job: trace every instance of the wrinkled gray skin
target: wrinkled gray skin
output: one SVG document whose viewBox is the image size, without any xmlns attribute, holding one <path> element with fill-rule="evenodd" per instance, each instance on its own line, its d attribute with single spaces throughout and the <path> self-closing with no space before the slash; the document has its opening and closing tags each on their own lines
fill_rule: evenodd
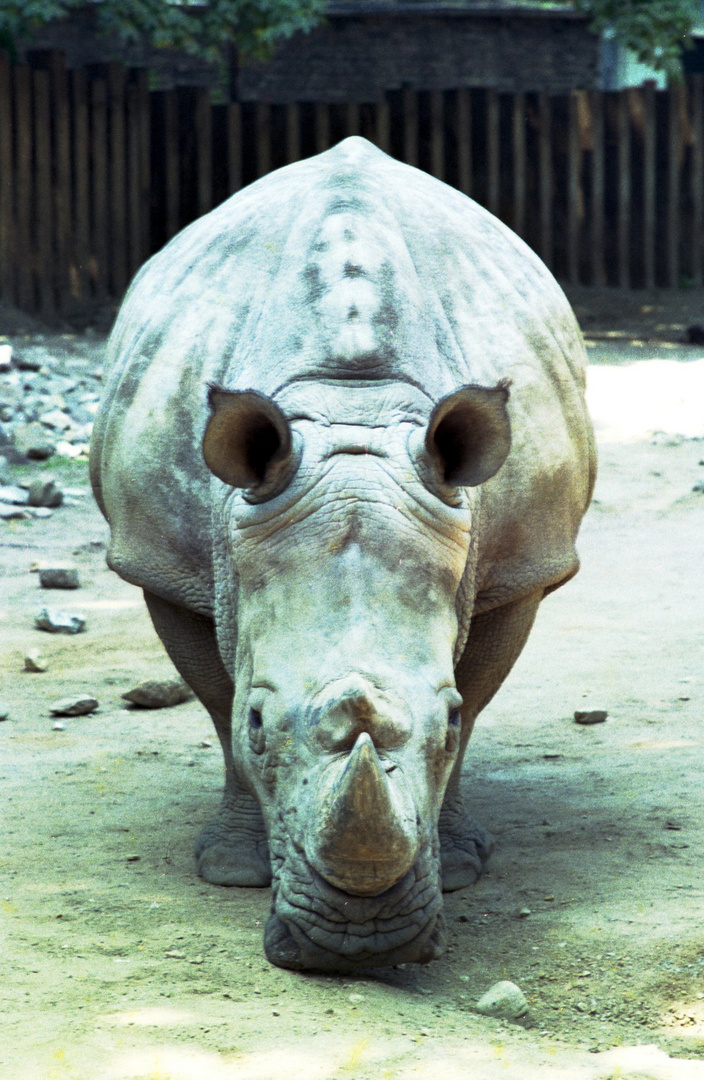
<svg viewBox="0 0 704 1080">
<path fill-rule="evenodd" d="M 128 292 L 110 342 L 110 371 L 93 438 L 91 469 L 96 497 L 111 526 L 110 566 L 143 589 L 152 619 L 172 659 L 213 717 L 226 759 L 226 788 L 219 814 L 198 840 L 197 869 L 207 881 L 227 885 L 272 886 L 272 912 L 265 933 L 265 951 L 273 963 L 295 969 L 344 970 L 435 958 L 444 943 L 441 893 L 473 882 L 492 843 L 466 813 L 458 790 L 462 757 L 477 714 L 496 691 L 522 649 L 542 597 L 576 573 L 575 535 L 591 496 L 594 468 L 592 437 L 583 399 L 583 346 L 565 296 L 537 258 L 498 221 L 457 192 L 352 137 L 326 153 L 267 176 L 188 228 L 145 266 Z"/>
</svg>

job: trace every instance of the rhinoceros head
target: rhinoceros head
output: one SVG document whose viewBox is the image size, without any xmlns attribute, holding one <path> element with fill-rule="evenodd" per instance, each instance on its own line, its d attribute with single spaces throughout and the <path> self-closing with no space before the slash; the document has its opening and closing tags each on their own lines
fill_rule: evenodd
<svg viewBox="0 0 704 1080">
<path fill-rule="evenodd" d="M 338 970 L 432 959 L 443 949 L 443 928 L 437 828 L 440 805 L 461 738 L 461 701 L 452 675 L 458 648 L 458 594 L 467 587 L 467 566 L 471 566 L 473 489 L 498 471 L 510 448 L 506 389 L 465 386 L 436 403 L 395 413 L 391 425 L 362 401 L 369 388 L 347 387 L 341 421 L 321 414 L 303 392 L 281 405 L 259 392 L 210 389 L 211 414 L 203 444 L 205 461 L 221 486 L 222 534 L 233 576 L 237 639 L 229 659 L 234 674 L 233 743 L 243 777 L 261 804 L 268 830 L 273 876 L 273 908 L 264 939 L 268 958 L 282 967 Z"/>
</svg>

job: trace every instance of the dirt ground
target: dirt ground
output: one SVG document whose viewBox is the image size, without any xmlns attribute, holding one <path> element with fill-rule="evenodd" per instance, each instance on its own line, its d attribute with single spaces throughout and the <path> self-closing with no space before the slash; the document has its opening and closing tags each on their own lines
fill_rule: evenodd
<svg viewBox="0 0 704 1080">
<path fill-rule="evenodd" d="M 205 712 L 194 702 L 158 711 L 129 710 L 120 696 L 140 679 L 171 670 L 137 590 L 115 578 L 104 566 L 106 527 L 91 501 L 85 464 L 52 460 L 43 469 L 86 494 L 45 520 L 0 522 L 0 695 L 11 717 L 0 725 L 0 1076 L 5 1080 L 279 1080 L 534 1079 L 548 1071 L 559 1080 L 697 1080 L 704 1077 L 704 829 L 701 764 L 704 741 L 704 493 L 692 489 L 704 480 L 704 348 L 677 344 L 685 326 L 704 319 L 702 294 L 601 294 L 583 290 L 570 294 L 590 343 L 590 399 L 599 437 L 601 468 L 595 501 L 581 532 L 582 571 L 572 583 L 545 600 L 531 639 L 509 680 L 480 720 L 467 761 L 465 784 L 477 816 L 496 835 L 496 853 L 478 886 L 445 897 L 450 941 L 447 956 L 426 968 L 409 965 L 352 978 L 293 974 L 268 965 L 261 948 L 269 891 L 211 887 L 193 875 L 193 839 L 217 806 L 222 777 L 221 756 Z M 473 1012 L 477 996 L 501 978 L 516 981 L 531 1002 L 527 1018 L 512 1024 Z M 54 559 L 76 562 L 83 586 L 76 593 L 42 591 L 30 564 Z M 33 629 L 34 615 L 44 604 L 85 613 L 88 628 L 74 638 Z M 83 691 L 98 697 L 100 710 L 53 731 L 50 702 Z M 39 648 L 50 665 L 44 673 L 23 672 L 23 655 Z M 590 709 L 608 710 L 605 724 L 575 725 L 573 713 Z M 38 472 L 17 466 L 12 479 Z"/>
</svg>

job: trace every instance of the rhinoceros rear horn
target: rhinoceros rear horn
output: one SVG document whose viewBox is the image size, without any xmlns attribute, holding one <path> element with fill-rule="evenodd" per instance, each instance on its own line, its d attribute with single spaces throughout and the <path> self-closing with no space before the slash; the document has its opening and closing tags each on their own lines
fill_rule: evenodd
<svg viewBox="0 0 704 1080">
<path fill-rule="evenodd" d="M 425 446 L 443 482 L 456 486 L 477 486 L 492 477 L 503 465 L 511 447 L 511 432 L 507 406 L 509 392 L 507 383 L 501 382 L 494 388 L 467 385 L 448 395 L 435 406 L 429 421 L 425 439 Z"/>
<path fill-rule="evenodd" d="M 269 495 L 286 482 L 290 473 L 292 442 L 290 426 L 281 409 L 269 398 L 254 390 L 232 392 L 211 387 L 208 398 L 212 414 L 206 427 L 202 448 L 206 465 L 217 477 L 233 487 L 260 490 L 264 487 Z"/>
</svg>

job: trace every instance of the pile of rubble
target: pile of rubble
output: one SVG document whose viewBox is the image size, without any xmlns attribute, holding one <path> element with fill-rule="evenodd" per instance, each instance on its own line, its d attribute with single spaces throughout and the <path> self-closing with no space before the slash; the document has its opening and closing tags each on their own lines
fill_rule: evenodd
<svg viewBox="0 0 704 1080">
<path fill-rule="evenodd" d="M 57 337 L 38 335 L 11 342 L 0 337 L 0 517 L 23 516 L 43 516 L 62 503 L 64 493 L 53 481 L 41 476 L 19 485 L 9 483 L 8 470 L 9 465 L 27 465 L 54 457 L 87 459 L 90 436 L 101 392 L 104 339 L 67 334 Z"/>
</svg>

